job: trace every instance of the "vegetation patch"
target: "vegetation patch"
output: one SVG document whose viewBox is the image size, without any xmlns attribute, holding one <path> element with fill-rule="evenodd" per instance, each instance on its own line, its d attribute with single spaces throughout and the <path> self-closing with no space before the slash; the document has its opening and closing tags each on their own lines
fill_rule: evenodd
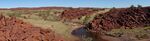
<svg viewBox="0 0 150 41">
<path fill-rule="evenodd" d="M 121 37 L 128 36 L 136 38 L 140 40 L 141 39 L 146 39 L 150 38 L 150 27 L 143 27 L 145 28 L 141 28 L 127 29 L 122 28 L 118 29 L 113 29 L 105 34 L 113 37 Z"/>
<path fill-rule="evenodd" d="M 39 18 L 44 20 L 51 21 L 58 21 L 59 19 L 59 15 L 62 14 L 60 13 L 64 11 L 62 10 L 27 10 L 29 11 L 23 10 L 17 10 L 13 11 L 9 11 L 9 13 L 6 13 L 6 15 L 11 16 L 22 18 L 31 19 L 39 19 Z"/>
<path fill-rule="evenodd" d="M 79 19 L 82 24 L 86 24 L 93 20 L 97 14 L 91 14 L 93 15 L 83 16 Z"/>
</svg>

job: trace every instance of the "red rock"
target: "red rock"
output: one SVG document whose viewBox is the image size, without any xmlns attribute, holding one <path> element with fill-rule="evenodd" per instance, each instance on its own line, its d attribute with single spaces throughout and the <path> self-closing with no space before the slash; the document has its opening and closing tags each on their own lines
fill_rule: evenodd
<svg viewBox="0 0 150 41">
<path fill-rule="evenodd" d="M 104 14 L 103 14 L 96 16 L 96 18 L 88 24 L 86 28 L 88 29 L 86 30 L 89 30 L 94 37 L 94 38 L 98 39 L 103 38 L 100 36 L 104 35 L 103 31 L 109 31 L 113 29 L 126 28 L 124 29 L 128 28 L 132 29 L 134 27 L 139 27 L 150 26 L 150 7 L 144 7 L 140 8 L 134 7 L 136 8 L 126 8 L 116 9 L 112 9 L 111 11 Z M 100 41 L 99 39 L 98 41 Z"/>
<path fill-rule="evenodd" d="M 51 40 L 56 41 L 58 41 L 64 39 L 62 38 L 57 35 L 55 35 L 53 31 L 49 30 L 42 29 L 39 27 L 32 26 L 31 24 L 23 22 L 22 20 L 19 20 L 13 17 L 9 18 L 3 17 L 5 16 L 0 16 L 0 41 L 53 41 Z"/>
<path fill-rule="evenodd" d="M 85 9 L 79 8 L 75 8 L 73 9 L 68 9 L 64 11 L 61 15 L 61 18 L 64 19 L 70 19 L 68 20 L 73 19 L 79 18 L 86 15 L 90 15 L 97 11 L 96 9 L 89 9 L 83 8 Z"/>
</svg>

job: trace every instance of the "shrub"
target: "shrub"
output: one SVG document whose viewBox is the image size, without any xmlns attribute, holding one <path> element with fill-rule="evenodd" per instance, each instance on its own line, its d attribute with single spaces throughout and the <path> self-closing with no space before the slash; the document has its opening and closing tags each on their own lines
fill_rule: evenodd
<svg viewBox="0 0 150 41">
<path fill-rule="evenodd" d="M 87 24 L 88 23 L 95 18 L 96 14 L 92 14 L 94 15 L 83 16 L 80 18 L 80 22 L 83 24 Z"/>
<path fill-rule="evenodd" d="M 124 29 L 122 28 L 118 29 L 114 29 L 108 32 L 106 32 L 106 36 L 107 35 L 114 37 L 122 37 L 122 35 L 124 35 L 128 34 L 129 35 L 134 35 L 131 37 L 134 37 L 138 39 L 145 39 L 150 38 L 150 32 L 149 34 L 150 30 L 149 28 L 150 28 L 150 27 L 143 27 L 144 28 L 140 28 L 128 29 Z"/>
</svg>

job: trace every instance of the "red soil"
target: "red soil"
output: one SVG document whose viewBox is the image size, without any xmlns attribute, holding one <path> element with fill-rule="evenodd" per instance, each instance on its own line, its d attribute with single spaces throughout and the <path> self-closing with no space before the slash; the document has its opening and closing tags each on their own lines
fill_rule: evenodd
<svg viewBox="0 0 150 41">
<path fill-rule="evenodd" d="M 63 41 L 65 40 L 61 38 L 56 35 L 55 35 L 53 31 L 47 29 L 47 30 L 42 29 L 38 27 L 35 27 L 29 24 L 24 22 L 21 20 L 19 20 L 13 17 L 11 18 L 7 18 L 1 15 L 0 18 L 0 41 Z"/>
<path fill-rule="evenodd" d="M 0 10 L 9 10 L 6 8 L 0 8 Z"/>
<path fill-rule="evenodd" d="M 62 19 L 74 19 L 79 18 L 83 16 L 92 14 L 96 11 L 98 10 L 94 9 L 90 9 L 84 8 L 85 9 L 79 8 L 75 8 L 77 9 L 68 9 L 63 12 L 61 16 Z"/>
<path fill-rule="evenodd" d="M 59 10 L 63 10 L 71 8 L 72 7 L 32 7 L 30 8 L 26 7 L 22 7 L 18 8 L 0 8 L 0 10 L 49 10 L 54 9 Z"/>
<path fill-rule="evenodd" d="M 68 9 L 72 7 L 35 7 L 33 8 L 11 8 L 8 10 L 46 10 L 57 9 L 61 10 L 62 9 Z"/>
</svg>

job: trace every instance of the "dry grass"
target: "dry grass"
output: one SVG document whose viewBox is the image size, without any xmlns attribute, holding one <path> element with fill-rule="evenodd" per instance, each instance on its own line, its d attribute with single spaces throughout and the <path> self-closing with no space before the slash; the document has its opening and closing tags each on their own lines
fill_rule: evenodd
<svg viewBox="0 0 150 41">
<path fill-rule="evenodd" d="M 146 39 L 150 38 L 150 27 L 143 27 L 145 28 L 141 28 L 127 29 L 122 29 L 124 28 L 118 29 L 114 29 L 111 31 L 106 34 L 114 37 L 125 37 L 123 36 L 133 37 L 140 40 L 142 39 Z"/>
</svg>

